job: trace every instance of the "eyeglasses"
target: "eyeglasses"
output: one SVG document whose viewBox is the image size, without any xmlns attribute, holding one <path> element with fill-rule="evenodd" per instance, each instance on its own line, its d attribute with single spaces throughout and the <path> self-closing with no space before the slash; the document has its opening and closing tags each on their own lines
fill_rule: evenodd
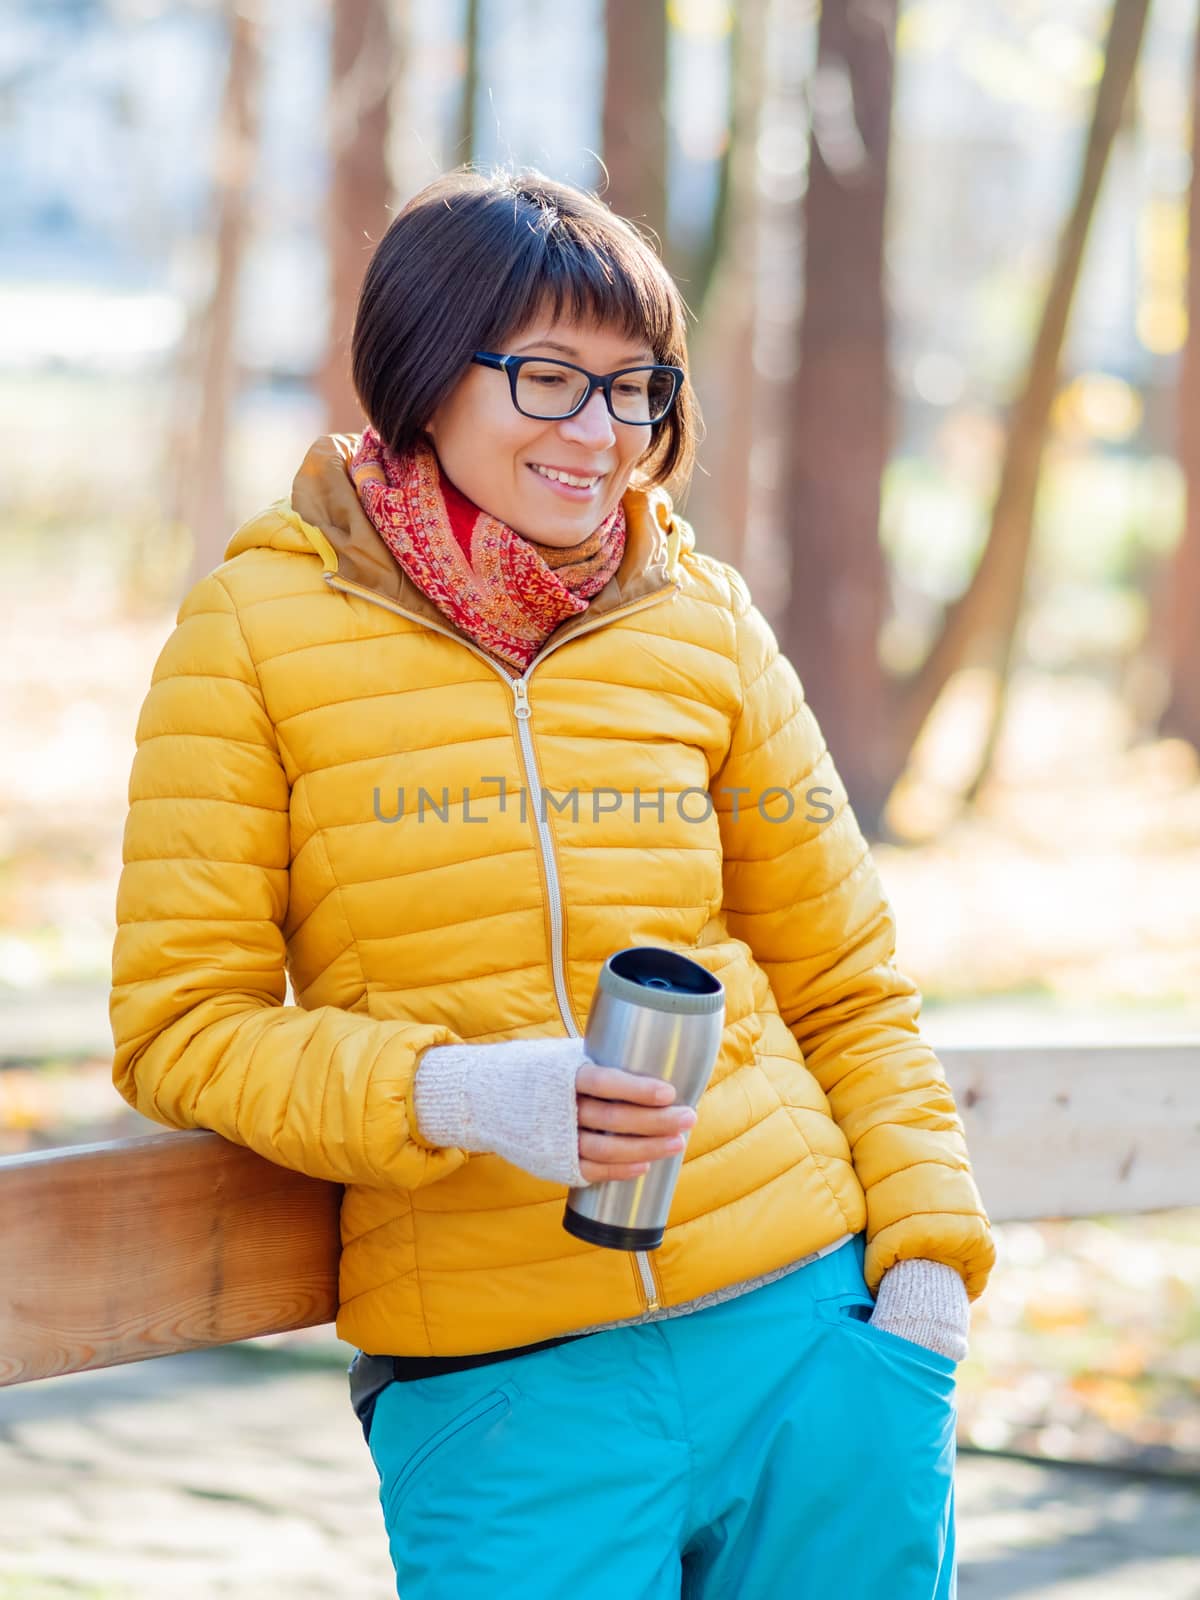
<svg viewBox="0 0 1200 1600">
<path fill-rule="evenodd" d="M 672 408 L 685 373 L 679 366 L 660 364 L 632 367 L 599 376 L 571 363 L 538 356 L 514 356 L 476 350 L 471 362 L 506 372 L 514 405 L 521 414 L 539 420 L 563 420 L 580 412 L 597 389 L 602 390 L 611 416 L 622 423 L 650 426 L 663 420 Z"/>
</svg>

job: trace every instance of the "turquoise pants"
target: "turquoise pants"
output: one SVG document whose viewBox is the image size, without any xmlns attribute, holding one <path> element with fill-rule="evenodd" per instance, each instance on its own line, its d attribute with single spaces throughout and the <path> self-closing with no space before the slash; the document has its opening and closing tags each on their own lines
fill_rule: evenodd
<svg viewBox="0 0 1200 1600">
<path fill-rule="evenodd" d="M 737 1298 L 680 1317 L 615 1329 L 471 1370 L 388 1384 L 378 1398 L 369 1440 L 401 1600 L 489 1600 L 512 1594 L 527 1600 L 781 1600 L 954 1600 L 956 1593 L 954 1498 L 956 1363 L 864 1321 L 874 1305 L 863 1276 L 864 1239 L 861 1233 L 835 1252 Z"/>
</svg>

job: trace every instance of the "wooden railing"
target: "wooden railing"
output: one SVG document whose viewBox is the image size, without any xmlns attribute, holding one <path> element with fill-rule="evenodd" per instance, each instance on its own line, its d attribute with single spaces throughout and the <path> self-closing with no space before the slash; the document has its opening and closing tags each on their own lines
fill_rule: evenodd
<svg viewBox="0 0 1200 1600">
<path fill-rule="evenodd" d="M 0 1385 L 134 1361 L 330 1322 L 337 1312 L 340 1187 L 289 1171 L 209 1132 L 168 1132 L 110 1143 L 0 1159 Z M 938 1049 L 965 1126 L 974 1174 L 992 1221 L 1145 1212 L 1200 1204 L 1200 1044 Z"/>
</svg>

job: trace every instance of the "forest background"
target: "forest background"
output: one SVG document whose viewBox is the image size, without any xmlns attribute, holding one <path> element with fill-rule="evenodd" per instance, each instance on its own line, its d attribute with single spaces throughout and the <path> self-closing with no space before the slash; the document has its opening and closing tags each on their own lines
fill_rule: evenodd
<svg viewBox="0 0 1200 1600">
<path fill-rule="evenodd" d="M 217 563 L 237 523 L 287 491 L 303 450 L 321 432 L 362 426 L 346 371 L 346 340 L 365 259 L 397 205 L 460 160 L 526 166 L 593 188 L 656 241 L 690 305 L 693 377 L 708 429 L 683 509 L 703 549 L 739 565 L 799 670 L 897 909 L 900 965 L 921 984 L 932 1044 L 1197 1040 L 1200 1030 L 1200 330 L 1200 15 L 1194 0 L 830 0 L 464 0 L 430 7 L 413 0 L 13 0 L 0 16 L 0 170 L 4 172 L 5 246 L 0 261 L 0 522 L 4 567 L 4 759 L 0 767 L 0 1154 L 146 1130 L 110 1086 L 106 991 L 134 727 L 154 662 L 189 584 Z M 961 1440 L 979 1448 L 1200 1473 L 1200 1213 L 997 1225 L 1001 1258 L 960 1373 Z"/>
</svg>

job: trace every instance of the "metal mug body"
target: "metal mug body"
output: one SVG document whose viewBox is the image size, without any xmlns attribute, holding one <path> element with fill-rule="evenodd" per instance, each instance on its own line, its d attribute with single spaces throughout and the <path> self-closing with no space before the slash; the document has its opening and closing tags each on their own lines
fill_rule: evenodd
<svg viewBox="0 0 1200 1600">
<path fill-rule="evenodd" d="M 718 979 L 697 963 L 673 952 L 646 945 L 616 952 L 603 967 L 592 1000 L 584 1039 L 586 1056 L 593 1062 L 671 1082 L 677 1091 L 672 1106 L 697 1106 L 719 1054 L 724 1024 L 724 990 Z M 662 1241 L 684 1152 L 654 1160 L 641 1177 L 590 1184 L 570 1189 L 563 1218 L 566 1230 L 588 1242 L 626 1250 L 656 1249 Z"/>
</svg>

